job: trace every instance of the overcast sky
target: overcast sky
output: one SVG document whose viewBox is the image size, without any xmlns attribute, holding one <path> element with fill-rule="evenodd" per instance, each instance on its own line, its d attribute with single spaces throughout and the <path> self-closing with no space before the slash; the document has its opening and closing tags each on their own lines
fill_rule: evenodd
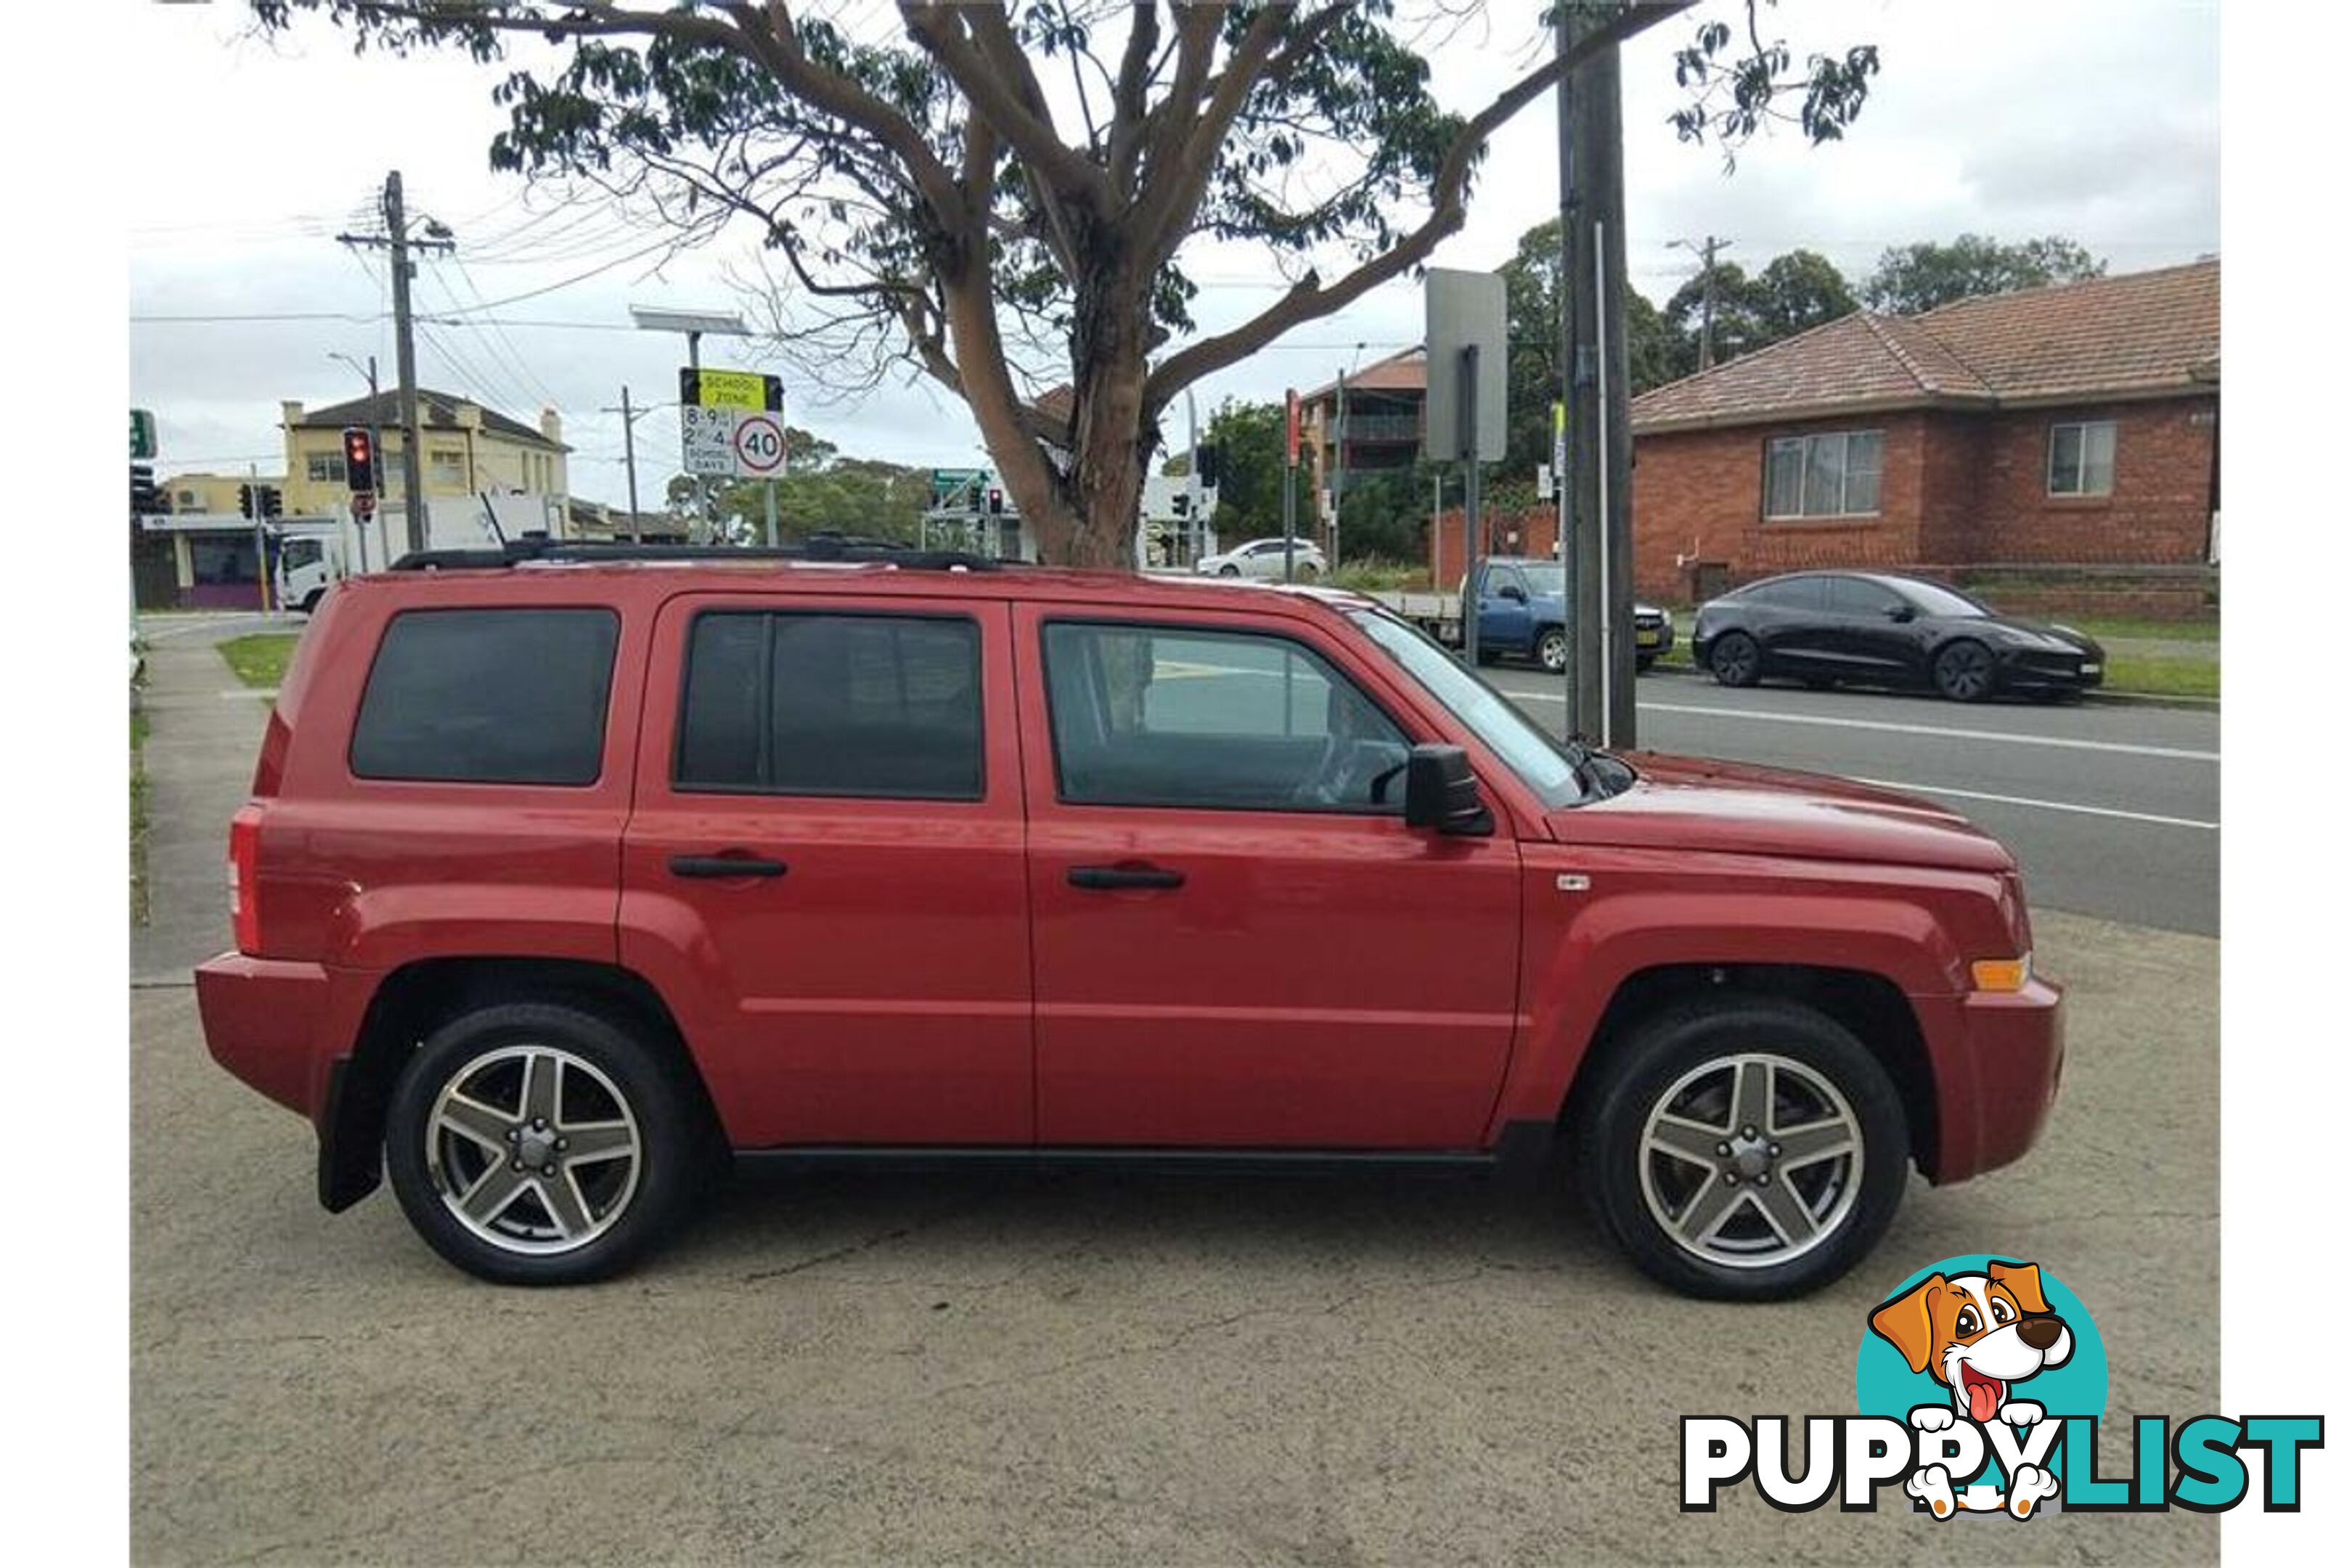
<svg viewBox="0 0 2352 1568">
<path fill-rule="evenodd" d="M 384 265 L 335 243 L 338 231 L 367 225 L 385 171 L 401 168 L 412 205 L 456 232 L 457 260 L 424 259 L 415 292 L 421 315 L 489 303 L 503 327 L 427 325 L 418 338 L 419 381 L 529 419 L 547 403 L 564 416 L 574 493 L 616 503 L 625 499 L 617 402 L 625 382 L 640 403 L 674 397 L 678 340 L 628 330 L 627 304 L 732 305 L 719 253 L 683 255 L 648 275 L 650 236 L 597 207 L 556 205 L 488 167 L 487 144 L 504 119 L 488 96 L 501 71 L 450 57 L 353 58 L 346 40 L 316 23 L 278 40 L 253 37 L 242 5 L 133 7 L 124 100 L 170 106 L 146 138 L 130 239 L 131 401 L 159 415 L 163 471 L 280 467 L 279 399 L 322 405 L 365 391 L 359 374 L 330 354 L 377 355 L 385 384 L 394 379 Z M 1677 101 L 1669 52 L 1691 24 L 1671 21 L 1628 47 L 1624 59 L 1629 263 L 1634 287 L 1662 301 L 1696 266 L 1673 241 L 1718 235 L 1750 270 L 1798 245 L 1822 250 L 1858 282 L 1885 247 L 1971 230 L 2011 239 L 2063 232 L 2125 272 L 2185 260 L 2220 249 L 2220 26 L 2214 0 L 1785 0 L 1766 20 L 1800 52 L 1876 41 L 1885 68 L 1848 142 L 1812 149 L 1791 131 L 1751 143 L 1727 175 L 1717 151 L 1678 144 L 1665 117 Z M 1276 397 L 1419 337 L 1419 286 L 1400 280 L 1199 386 L 1202 417 L 1223 397 Z M 924 382 L 896 382 L 850 403 L 823 404 L 788 379 L 791 416 L 851 454 L 953 468 L 985 461 L 962 408 Z M 1556 201 L 1555 127 L 1548 94 L 1497 137 L 1465 230 L 1438 250 L 1437 266 L 1497 267 Z M 1448 105 L 1473 110 L 1532 61 L 1537 6 L 1502 1 L 1431 52 L 1433 80 Z M 1196 261 L 1204 287 L 1194 312 L 1210 331 L 1242 321 L 1282 286 L 1269 261 L 1228 247 Z M 660 411 L 637 422 L 641 499 L 654 505 L 675 462 L 676 416 Z M 324 319 L 161 321 L 169 316 Z"/>
</svg>

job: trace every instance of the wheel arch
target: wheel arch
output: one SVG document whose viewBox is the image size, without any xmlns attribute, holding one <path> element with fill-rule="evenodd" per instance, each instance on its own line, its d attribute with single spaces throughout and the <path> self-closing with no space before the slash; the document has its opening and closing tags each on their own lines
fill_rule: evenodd
<svg viewBox="0 0 2352 1568">
<path fill-rule="evenodd" d="M 1667 963 L 1626 974 L 1612 993 L 1570 1079 L 1555 1125 L 1570 1129 L 1600 1082 L 1649 1021 L 1672 1009 L 1716 996 L 1771 996 L 1812 1007 L 1846 1029 L 1887 1069 L 1902 1104 L 1915 1162 L 1932 1177 L 1939 1164 L 1939 1107 L 1937 1082 L 1921 1024 L 1908 997 L 1893 981 L 1867 970 L 1786 963 Z"/>
<path fill-rule="evenodd" d="M 704 1079 L 668 1004 L 644 977 L 620 965 L 580 960 L 482 956 L 434 958 L 413 962 L 387 973 L 372 997 L 349 1055 L 333 1062 L 319 1125 L 318 1189 L 321 1205 L 338 1213 L 368 1194 L 382 1182 L 382 1144 L 390 1099 L 401 1070 L 425 1039 L 450 1020 L 488 1005 L 526 1001 L 571 1005 L 617 1021 L 646 1043 L 678 1077 L 709 1131 L 720 1125 Z"/>
</svg>

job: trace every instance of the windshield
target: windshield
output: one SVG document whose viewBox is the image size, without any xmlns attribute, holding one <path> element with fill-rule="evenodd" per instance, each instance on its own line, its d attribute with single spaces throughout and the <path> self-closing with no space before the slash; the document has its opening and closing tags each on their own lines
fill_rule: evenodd
<svg viewBox="0 0 2352 1568">
<path fill-rule="evenodd" d="M 1422 632 L 1385 610 L 1351 611 L 1350 618 L 1391 658 L 1469 729 L 1551 807 L 1572 805 L 1584 795 L 1574 768 L 1559 743 Z"/>
<path fill-rule="evenodd" d="M 1562 596 L 1565 592 L 1565 573 L 1563 565 L 1554 563 L 1525 563 L 1519 567 L 1531 595 L 1538 596 Z"/>
<path fill-rule="evenodd" d="M 1987 606 L 1957 591 L 1936 584 L 1906 579 L 1899 586 L 1899 592 L 1924 613 L 1931 616 L 1964 618 L 1984 617 L 1992 613 Z"/>
</svg>

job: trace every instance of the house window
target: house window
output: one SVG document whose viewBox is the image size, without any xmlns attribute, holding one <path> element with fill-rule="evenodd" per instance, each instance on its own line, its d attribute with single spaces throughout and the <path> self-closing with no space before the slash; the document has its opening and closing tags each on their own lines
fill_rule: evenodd
<svg viewBox="0 0 2352 1568">
<path fill-rule="evenodd" d="M 1857 431 L 1773 439 L 1768 444 L 1765 515 L 1770 519 L 1870 515 L 1878 512 L 1883 441 L 1883 431 Z"/>
<path fill-rule="evenodd" d="M 2053 496 L 2105 496 L 2112 493 L 2116 429 L 2113 420 L 2053 424 L 2051 428 L 2048 473 L 2048 493 Z"/>
<path fill-rule="evenodd" d="M 314 453 L 307 456 L 306 462 L 307 478 L 310 482 L 341 484 L 347 479 L 344 458 L 339 453 L 321 454 Z"/>
<path fill-rule="evenodd" d="M 427 456 L 430 466 L 429 482 L 436 487 L 462 490 L 467 488 L 463 451 L 452 449 L 430 449 Z"/>
</svg>

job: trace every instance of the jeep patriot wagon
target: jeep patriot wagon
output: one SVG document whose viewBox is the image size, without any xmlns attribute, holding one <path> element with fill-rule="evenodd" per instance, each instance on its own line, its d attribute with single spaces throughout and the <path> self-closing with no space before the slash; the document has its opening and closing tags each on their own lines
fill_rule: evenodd
<svg viewBox="0 0 2352 1568">
<path fill-rule="evenodd" d="M 313 1122 L 321 1203 L 341 1211 L 383 1177 L 424 1239 L 457 1266 L 500 1282 L 572 1282 L 612 1273 L 675 1227 L 731 1152 L 840 1162 L 1091 1159 L 1488 1164 L 1559 1141 L 1600 1219 L 1639 1267 L 1683 1291 L 1761 1299 L 1816 1288 L 1850 1268 L 1886 1227 L 1912 1166 L 1946 1184 L 2018 1159 L 2039 1132 L 2061 1076 L 2060 994 L 2034 972 L 2021 878 L 2002 846 L 1938 805 L 1824 777 L 1640 753 L 1616 757 L 1550 738 L 1433 641 L 1369 600 L 1342 592 L 958 563 L 538 546 L 348 581 L 325 597 L 286 677 L 229 843 L 235 948 L 196 971 L 208 1048 L 233 1074 Z"/>
</svg>

